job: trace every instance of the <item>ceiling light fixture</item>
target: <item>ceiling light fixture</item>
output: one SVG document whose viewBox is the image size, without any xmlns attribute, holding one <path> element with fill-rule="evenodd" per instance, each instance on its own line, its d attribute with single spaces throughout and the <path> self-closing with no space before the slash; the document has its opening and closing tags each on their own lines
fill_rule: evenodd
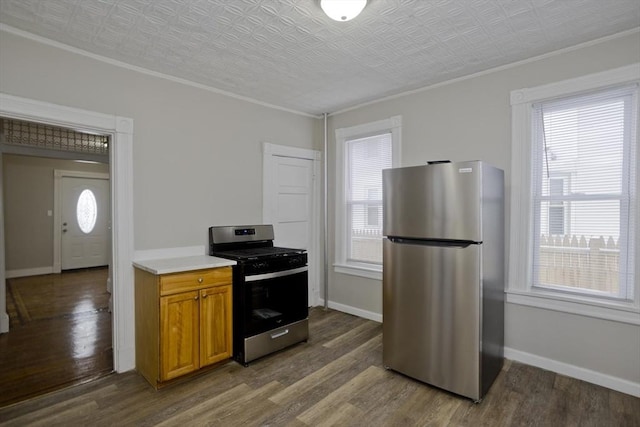
<svg viewBox="0 0 640 427">
<path fill-rule="evenodd" d="M 327 16 L 334 20 L 342 22 L 350 20 L 358 16 L 367 4 L 367 0 L 321 0 L 320 5 Z"/>
</svg>

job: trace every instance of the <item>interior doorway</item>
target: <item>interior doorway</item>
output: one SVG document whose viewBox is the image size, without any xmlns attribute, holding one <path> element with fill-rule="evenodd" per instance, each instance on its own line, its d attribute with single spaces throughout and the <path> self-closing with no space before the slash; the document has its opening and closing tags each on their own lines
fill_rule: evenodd
<svg viewBox="0 0 640 427">
<path fill-rule="evenodd" d="M 8 147 L 7 135 L 3 133 L 2 157 L 4 226 L 3 245 L 6 250 L 6 297 L 10 326 L 10 332 L 0 335 L 0 376 L 6 379 L 5 391 L 0 399 L 0 405 L 12 403 L 70 385 L 79 384 L 114 371 L 112 323 L 109 301 L 108 282 L 111 257 L 109 165 L 77 159 L 72 150 L 42 150 L 33 146 Z M 58 219 L 71 216 L 67 222 L 74 236 L 65 243 L 63 238 L 51 244 Z M 65 254 L 64 274 L 55 266 L 53 253 Z M 46 134 L 50 139 L 54 133 L 47 130 Z M 108 162 L 108 154 L 103 159 Z"/>
<path fill-rule="evenodd" d="M 113 295 L 113 361 L 116 372 L 125 372 L 135 368 L 135 346 L 133 278 L 132 260 L 133 256 L 133 135 L 134 121 L 129 118 L 76 108 L 0 93 L 0 116 L 4 117 L 62 126 L 94 133 L 109 135 L 111 144 L 109 152 L 109 171 L 111 178 L 112 200 L 112 253 L 113 267 L 111 272 Z M 0 238 L 0 333 L 9 332 L 9 322 L 6 310 L 5 266 L 4 261 L 5 249 Z M 0 205 L 0 229 L 4 225 L 3 210 Z"/>
</svg>

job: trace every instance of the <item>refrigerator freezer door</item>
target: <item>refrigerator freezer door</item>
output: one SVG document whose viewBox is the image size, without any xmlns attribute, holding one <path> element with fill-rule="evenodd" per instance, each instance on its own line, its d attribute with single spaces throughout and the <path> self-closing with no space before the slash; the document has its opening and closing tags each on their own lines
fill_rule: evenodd
<svg viewBox="0 0 640 427">
<path fill-rule="evenodd" d="M 480 342 L 481 338 L 480 309 L 481 288 L 480 271 L 482 245 L 475 244 L 464 247 L 432 246 L 394 243 L 386 239 L 383 243 L 384 268 L 383 273 L 383 364 L 389 368 L 424 382 L 476 400 L 481 397 L 480 376 Z"/>
<path fill-rule="evenodd" d="M 471 161 L 389 169 L 383 171 L 383 235 L 390 236 L 432 239 L 449 239 L 482 241 L 481 212 L 482 161 Z"/>
</svg>

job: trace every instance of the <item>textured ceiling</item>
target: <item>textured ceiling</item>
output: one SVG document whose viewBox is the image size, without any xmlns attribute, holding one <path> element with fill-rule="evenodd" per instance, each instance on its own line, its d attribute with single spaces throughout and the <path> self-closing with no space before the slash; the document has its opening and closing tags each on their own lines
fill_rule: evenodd
<svg viewBox="0 0 640 427">
<path fill-rule="evenodd" d="M 640 23 L 640 0 L 371 0 L 360 16 L 349 22 L 335 22 L 326 17 L 315 0 L 0 0 L 0 23 L 99 55 L 289 110 L 312 114 L 330 113 L 363 103 L 514 62 L 638 27 Z"/>
</svg>

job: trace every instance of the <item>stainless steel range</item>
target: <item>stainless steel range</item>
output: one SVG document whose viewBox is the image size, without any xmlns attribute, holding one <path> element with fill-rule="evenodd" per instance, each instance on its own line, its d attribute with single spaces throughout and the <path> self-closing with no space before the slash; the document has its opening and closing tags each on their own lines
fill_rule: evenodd
<svg viewBox="0 0 640 427">
<path fill-rule="evenodd" d="M 305 250 L 277 247 L 273 246 L 274 233 L 272 225 L 253 225 L 249 226 L 215 226 L 209 228 L 209 255 L 238 261 L 233 268 L 233 335 L 234 359 L 246 366 L 251 361 L 294 344 L 308 339 L 308 277 L 307 254 Z"/>
</svg>

